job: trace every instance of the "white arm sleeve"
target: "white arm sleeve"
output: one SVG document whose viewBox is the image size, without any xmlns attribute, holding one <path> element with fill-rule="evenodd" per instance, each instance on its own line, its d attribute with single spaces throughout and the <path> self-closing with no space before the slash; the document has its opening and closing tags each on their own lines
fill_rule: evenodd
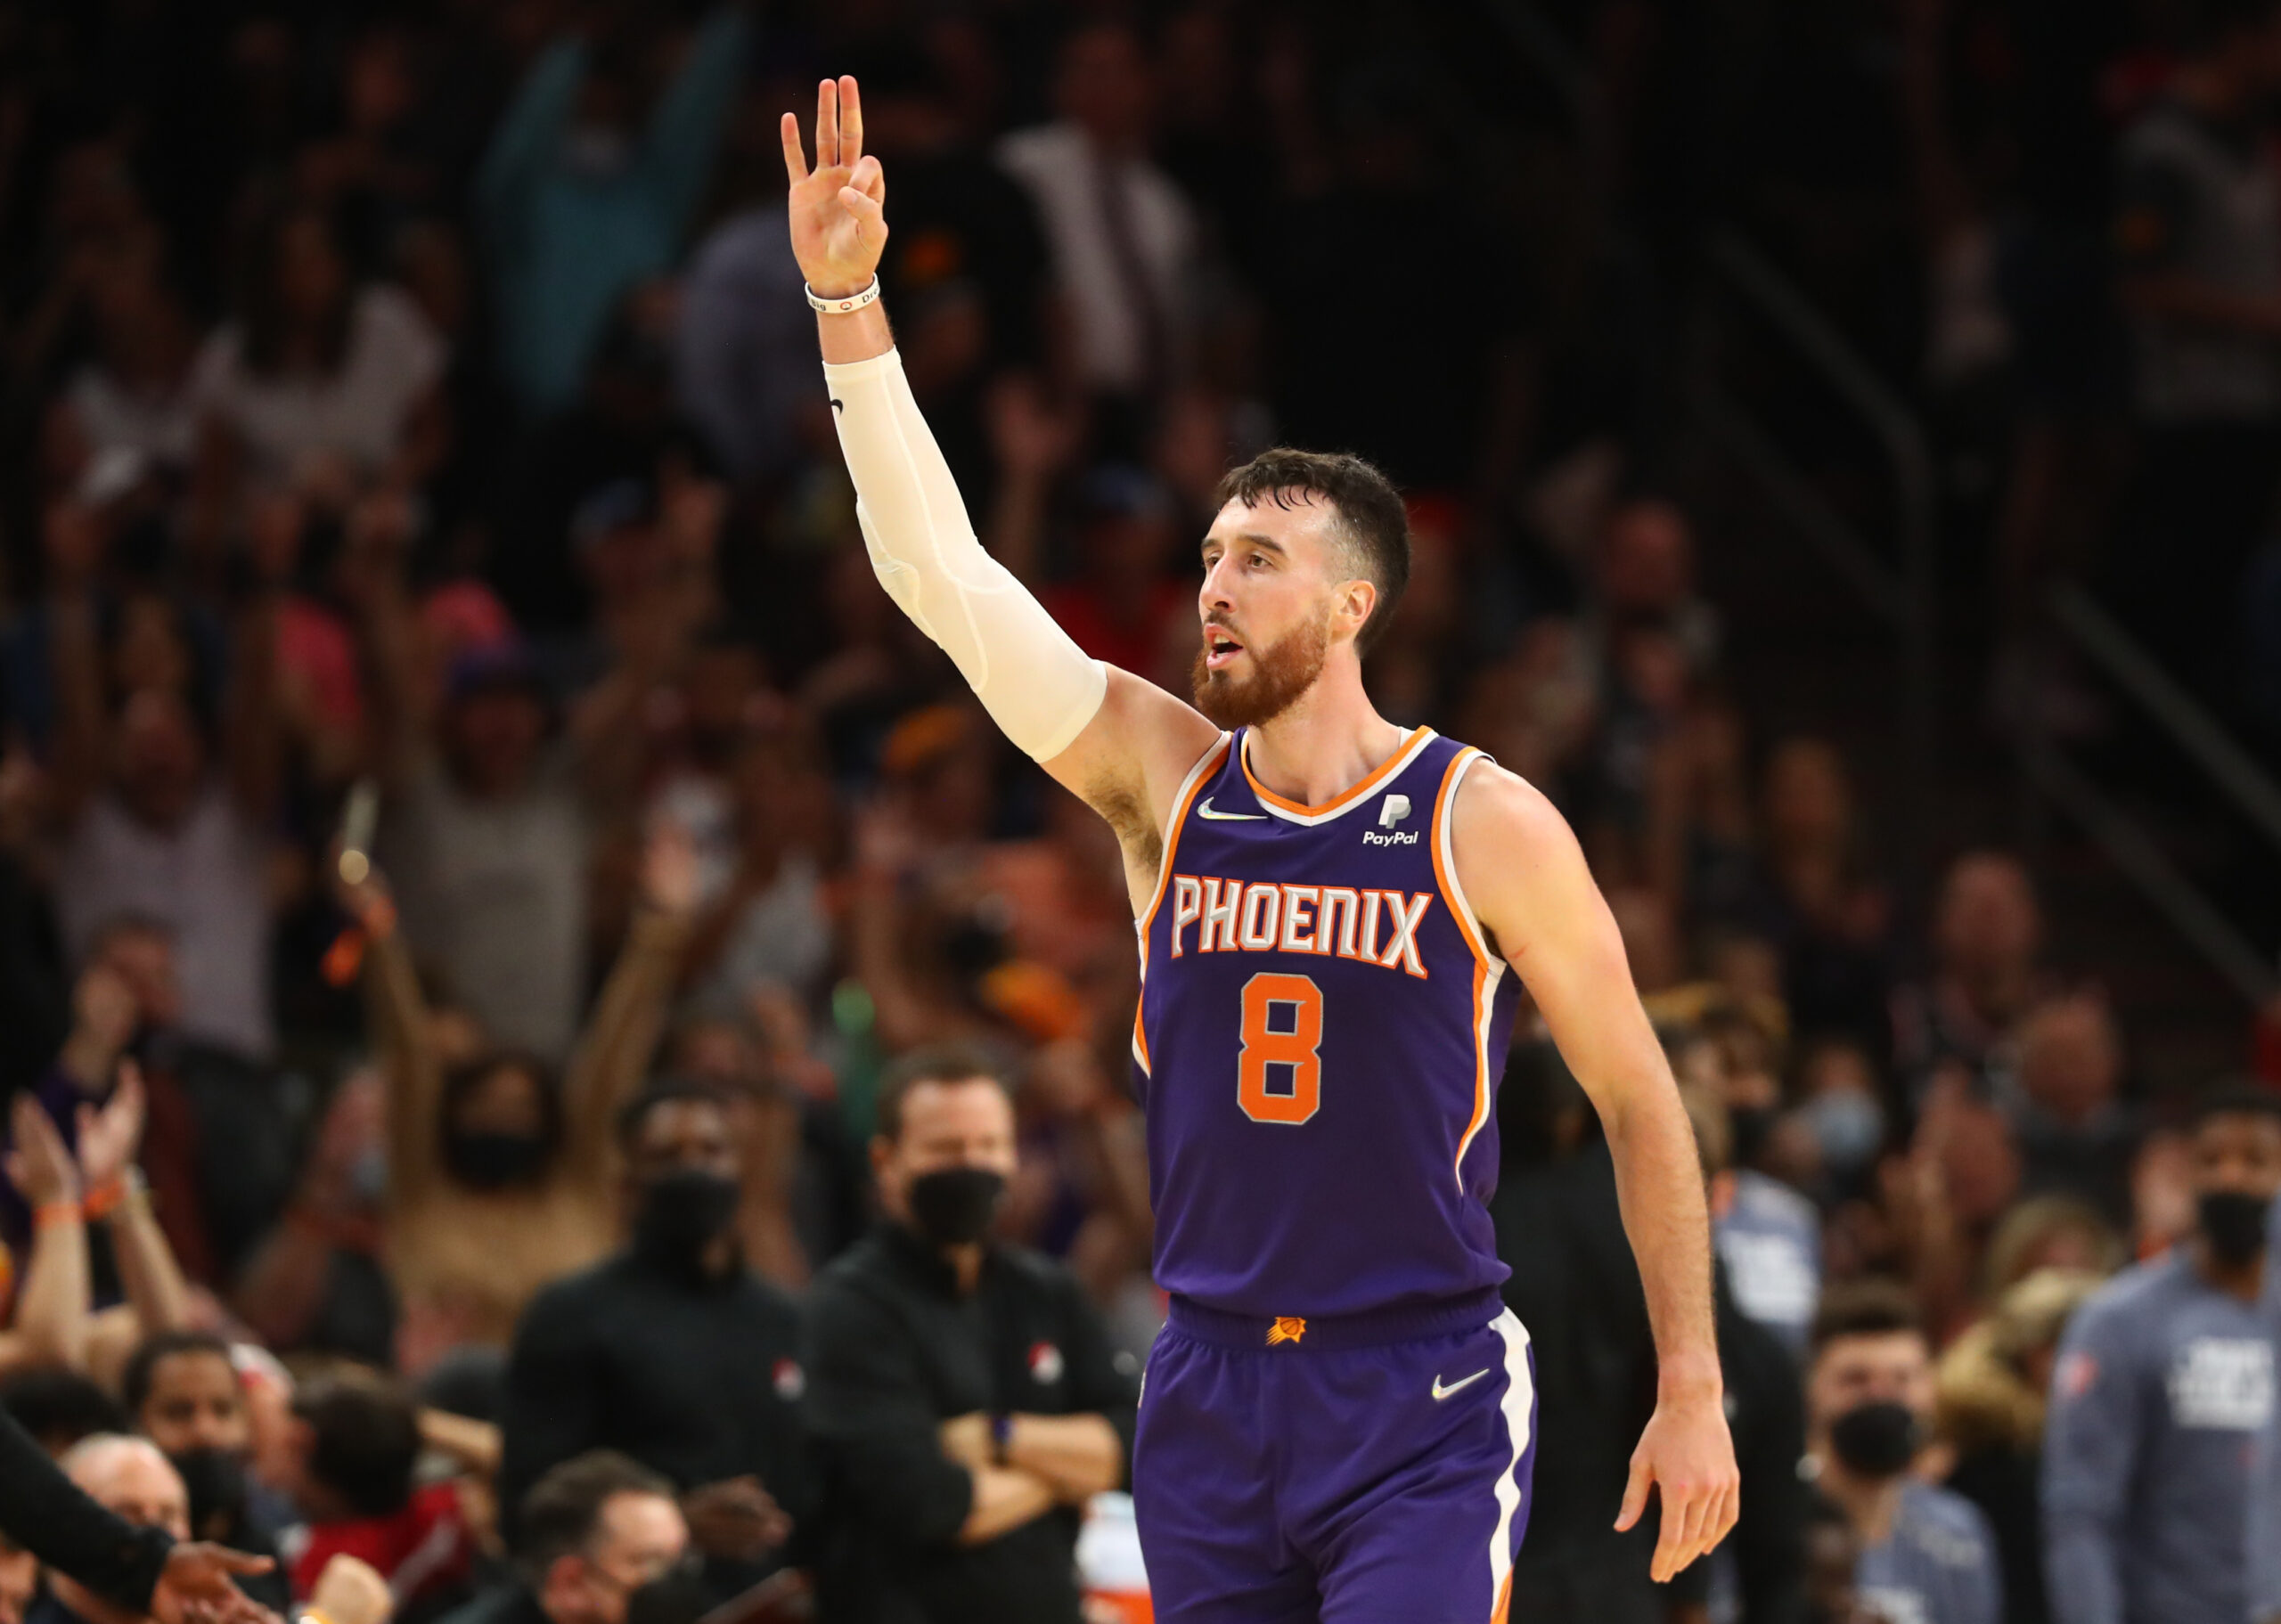
<svg viewBox="0 0 2281 1624">
<path fill-rule="evenodd" d="M 1100 708 L 1107 689 L 1107 671 L 1086 655 L 1002 563 L 984 550 L 973 529 L 949 468 L 918 409 L 897 353 L 894 350 L 863 362 L 824 366 L 844 455 L 856 492 L 859 520 L 873 570 L 898 607 L 948 654 L 1007 738 L 1041 763 L 1066 750 Z"/>
</svg>

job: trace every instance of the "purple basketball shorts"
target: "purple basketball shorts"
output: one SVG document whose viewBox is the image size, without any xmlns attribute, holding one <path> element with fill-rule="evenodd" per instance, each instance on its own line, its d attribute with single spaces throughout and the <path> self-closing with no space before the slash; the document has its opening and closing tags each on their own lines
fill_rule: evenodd
<svg viewBox="0 0 2281 1624">
<path fill-rule="evenodd" d="M 1175 1624 L 1503 1624 L 1512 1563 L 1527 1523 L 1534 1439 L 1534 1387 L 1527 1333 L 1491 1294 L 1444 1308 L 1316 1323 L 1223 1314 L 1178 1299 L 1147 1363 L 1132 1474 L 1138 1522 L 1157 1620 Z"/>
</svg>

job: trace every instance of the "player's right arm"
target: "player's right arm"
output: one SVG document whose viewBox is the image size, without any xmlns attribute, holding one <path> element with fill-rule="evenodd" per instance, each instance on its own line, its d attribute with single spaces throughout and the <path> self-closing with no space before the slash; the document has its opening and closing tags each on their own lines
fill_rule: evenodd
<svg viewBox="0 0 2281 1624">
<path fill-rule="evenodd" d="M 876 300 L 854 312 L 819 312 L 820 340 L 839 437 L 858 498 L 859 518 L 873 569 L 899 608 L 948 654 L 1006 736 L 1116 826 L 1130 855 L 1152 854 L 1180 780 L 1217 739 L 1217 730 L 1188 705 L 1149 682 L 1088 658 L 1030 593 L 980 545 L 957 487 L 909 388 L 882 306 Z M 789 183 L 789 214 L 794 250 L 811 290 L 822 299 L 852 297 L 871 285 L 887 240 L 884 174 L 877 158 L 862 155 L 861 107 L 854 79 L 819 86 L 815 167 L 809 168 L 796 116 L 785 113 L 780 127 Z"/>
</svg>

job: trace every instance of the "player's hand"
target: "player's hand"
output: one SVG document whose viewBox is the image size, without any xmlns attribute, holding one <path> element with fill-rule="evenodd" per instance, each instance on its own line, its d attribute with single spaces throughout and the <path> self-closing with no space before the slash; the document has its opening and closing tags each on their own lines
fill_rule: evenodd
<svg viewBox="0 0 2281 1624">
<path fill-rule="evenodd" d="M 1713 1390 L 1662 1398 L 1635 1450 L 1616 1530 L 1628 1531 L 1644 1513 L 1651 1485 L 1661 1492 L 1660 1533 L 1649 1571 L 1656 1583 L 1667 1582 L 1718 1544 L 1734 1526 L 1739 1502 L 1739 1478 L 1720 1392 Z"/>
<path fill-rule="evenodd" d="M 176 1544 L 169 1552 L 151 1597 L 151 1614 L 161 1624 L 280 1624 L 277 1616 L 249 1597 L 235 1586 L 233 1576 L 266 1573 L 274 1565 L 273 1558 L 248 1555 L 207 1542 Z"/>
<path fill-rule="evenodd" d="M 798 264 L 812 290 L 830 298 L 860 292 L 874 277 L 888 235 L 884 217 L 885 180 L 879 160 L 862 154 L 863 125 L 857 84 L 852 76 L 819 85 L 815 134 L 816 167 L 808 168 L 796 115 L 787 111 L 781 119 L 781 135 L 790 188 L 788 201 L 792 245 Z"/>
</svg>

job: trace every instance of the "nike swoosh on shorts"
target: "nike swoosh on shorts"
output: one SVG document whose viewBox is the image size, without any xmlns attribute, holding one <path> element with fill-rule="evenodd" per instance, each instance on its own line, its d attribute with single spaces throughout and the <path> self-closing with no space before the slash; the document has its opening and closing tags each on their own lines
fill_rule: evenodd
<svg viewBox="0 0 2281 1624">
<path fill-rule="evenodd" d="M 1430 1395 L 1436 1401 L 1443 1400 L 1490 1374 L 1490 1369 L 1485 1367 L 1445 1387 L 1437 1373 Z"/>
</svg>

